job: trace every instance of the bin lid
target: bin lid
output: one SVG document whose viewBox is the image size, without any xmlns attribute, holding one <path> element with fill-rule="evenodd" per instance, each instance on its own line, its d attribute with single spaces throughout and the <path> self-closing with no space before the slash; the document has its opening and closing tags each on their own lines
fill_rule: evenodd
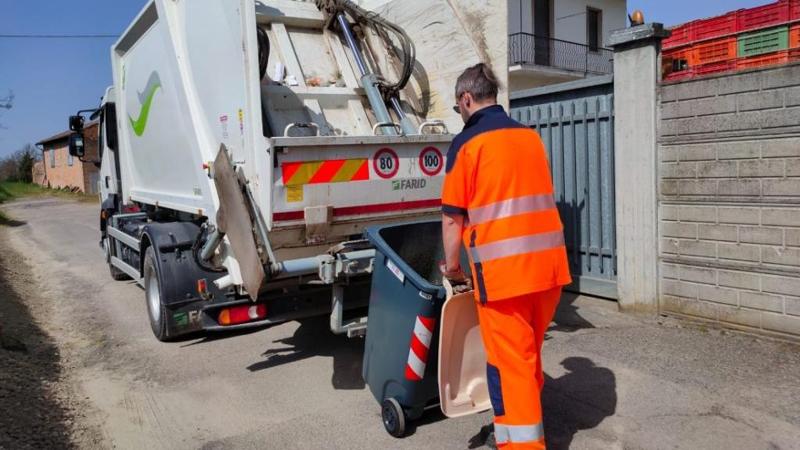
<svg viewBox="0 0 800 450">
<path fill-rule="evenodd" d="M 470 292 L 454 295 L 445 280 L 448 297 L 441 312 L 439 343 L 439 391 L 442 411 L 448 417 L 460 417 L 485 411 L 491 408 L 486 372 L 486 355 L 481 337 L 474 294 Z"/>
</svg>

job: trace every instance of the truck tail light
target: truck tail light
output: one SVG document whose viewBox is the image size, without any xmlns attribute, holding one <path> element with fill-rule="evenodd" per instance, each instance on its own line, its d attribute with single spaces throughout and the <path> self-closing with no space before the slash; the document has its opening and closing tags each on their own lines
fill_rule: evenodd
<svg viewBox="0 0 800 450">
<path fill-rule="evenodd" d="M 265 318 L 267 313 L 266 305 L 262 304 L 258 304 L 254 305 L 245 305 L 222 309 L 218 316 L 218 320 L 219 324 L 224 326 L 240 324 L 256 320 L 261 320 Z"/>
</svg>

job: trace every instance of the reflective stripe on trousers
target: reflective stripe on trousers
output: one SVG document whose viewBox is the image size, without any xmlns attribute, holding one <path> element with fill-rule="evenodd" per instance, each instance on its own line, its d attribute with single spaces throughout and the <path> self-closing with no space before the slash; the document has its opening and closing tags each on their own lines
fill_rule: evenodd
<svg viewBox="0 0 800 450">
<path fill-rule="evenodd" d="M 469 223 L 472 225 L 477 225 L 518 215 L 534 212 L 543 211 L 556 208 L 556 204 L 552 194 L 540 194 L 520 197 L 501 201 L 475 208 L 469 209 L 468 213 Z"/>
<path fill-rule="evenodd" d="M 565 246 L 563 231 L 559 230 L 557 231 L 530 235 L 502 240 L 476 246 L 470 249 L 472 258 L 474 263 L 479 263 L 502 258 L 558 248 Z"/>
<path fill-rule="evenodd" d="M 497 444 L 534 442 L 538 441 L 544 437 L 544 431 L 543 426 L 541 423 L 533 425 L 505 425 L 495 423 L 495 439 Z"/>
</svg>

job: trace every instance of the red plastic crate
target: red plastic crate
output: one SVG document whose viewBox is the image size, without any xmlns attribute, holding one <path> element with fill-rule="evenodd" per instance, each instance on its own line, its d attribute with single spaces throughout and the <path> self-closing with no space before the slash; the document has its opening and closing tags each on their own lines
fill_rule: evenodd
<svg viewBox="0 0 800 450">
<path fill-rule="evenodd" d="M 788 51 L 788 58 L 790 62 L 796 62 L 800 61 L 800 49 L 792 49 Z"/>
<path fill-rule="evenodd" d="M 782 64 L 784 64 L 789 61 L 789 51 L 785 50 L 746 58 L 741 58 L 736 61 L 736 66 L 737 70 L 756 68 Z"/>
<path fill-rule="evenodd" d="M 672 34 L 667 38 L 662 41 L 662 47 L 664 50 L 678 47 L 689 44 L 695 41 L 695 31 L 694 22 L 690 22 L 671 29 Z"/>
<path fill-rule="evenodd" d="M 790 20 L 794 21 L 796 20 L 800 20 L 800 0 L 791 0 L 790 3 Z"/>
<path fill-rule="evenodd" d="M 723 36 L 735 34 L 739 32 L 738 22 L 737 17 L 738 11 L 733 11 L 723 15 L 712 18 L 700 20 L 694 22 L 694 41 L 701 41 L 716 38 Z"/>
<path fill-rule="evenodd" d="M 708 41 L 693 45 L 694 51 L 694 56 L 692 60 L 694 64 L 701 65 L 732 60 L 737 57 L 737 37 L 733 37 L 725 38 Z"/>
<path fill-rule="evenodd" d="M 800 47 L 800 23 L 795 25 L 790 28 L 789 39 L 789 48 L 792 49 Z"/>
<path fill-rule="evenodd" d="M 685 70 L 687 71 L 669 73 L 663 76 L 663 81 L 677 81 L 682 80 L 689 79 L 694 77 L 694 72 L 691 70 Z"/>
<path fill-rule="evenodd" d="M 695 76 L 700 76 L 732 71 L 736 70 L 737 66 L 735 60 L 731 60 L 727 61 L 724 61 L 696 66 L 693 70 Z"/>
<path fill-rule="evenodd" d="M 758 7 L 747 9 L 737 10 L 738 32 L 741 32 L 784 24 L 790 20 L 790 11 L 793 2 L 784 0 Z"/>
</svg>

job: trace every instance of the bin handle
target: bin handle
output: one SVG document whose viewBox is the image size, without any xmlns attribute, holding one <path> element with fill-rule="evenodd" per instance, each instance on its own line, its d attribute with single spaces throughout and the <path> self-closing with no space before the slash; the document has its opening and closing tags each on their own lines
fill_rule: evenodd
<svg viewBox="0 0 800 450">
<path fill-rule="evenodd" d="M 444 130 L 444 134 L 449 134 L 449 131 L 444 121 L 440 119 L 434 119 L 421 123 L 418 129 L 418 134 L 423 134 L 423 129 L 430 127 L 440 127 Z"/>
<path fill-rule="evenodd" d="M 304 129 L 313 128 L 315 131 L 315 136 L 320 136 L 320 126 L 313 122 L 294 122 L 296 123 L 291 123 L 286 126 L 284 130 L 284 137 L 289 137 L 289 133 L 292 128 L 306 128 Z"/>
<path fill-rule="evenodd" d="M 377 130 L 380 128 L 393 128 L 398 131 L 398 134 L 402 135 L 402 128 L 399 124 L 392 122 L 379 122 L 374 125 L 372 129 L 373 135 L 377 135 Z"/>
</svg>

